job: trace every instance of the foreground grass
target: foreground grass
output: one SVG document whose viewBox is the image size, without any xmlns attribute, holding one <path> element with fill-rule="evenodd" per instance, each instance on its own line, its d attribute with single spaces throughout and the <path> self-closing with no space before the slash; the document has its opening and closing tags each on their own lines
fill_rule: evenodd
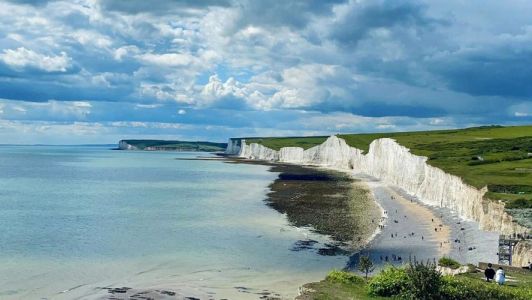
<svg viewBox="0 0 532 300">
<path fill-rule="evenodd" d="M 453 299 L 476 299 L 475 292 L 488 294 L 490 290 L 492 295 L 498 294 L 504 298 L 517 299 L 532 299 L 532 274 L 507 272 L 507 279 L 512 280 L 503 286 L 499 286 L 493 282 L 489 283 L 485 282 L 482 271 L 458 275 L 454 277 L 442 277 L 443 284 L 442 289 L 449 291 L 449 289 L 458 288 L 457 292 L 451 293 Z M 305 285 L 303 289 L 304 293 L 295 299 L 302 300 L 370 299 L 400 299 L 401 295 L 391 295 L 387 297 L 373 295 L 369 284 L 376 278 L 371 278 L 367 281 L 349 272 L 337 271 L 332 271 L 325 280 L 318 282 Z M 386 285 L 401 284 L 399 278 L 388 278 Z M 343 280 L 342 277 L 352 279 L 349 281 Z M 448 293 L 447 296 L 442 296 L 444 299 L 450 296 Z M 473 290 L 473 292 L 467 293 L 468 290 Z M 488 299 L 497 299 L 495 298 L 485 298 Z M 381 275 L 381 281 L 382 283 L 382 272 Z"/>
<path fill-rule="evenodd" d="M 351 284 L 331 281 L 327 280 L 324 280 L 320 282 L 307 284 L 305 287 L 308 290 L 314 291 L 301 296 L 295 299 L 302 300 L 333 300 L 356 299 L 389 299 L 389 298 L 374 296 L 370 296 L 367 291 L 367 284 Z"/>
<path fill-rule="evenodd" d="M 365 134 L 342 134 L 337 136 L 344 139 L 351 146 L 367 152 L 372 141 L 381 138 L 393 138 L 400 144 L 410 149 L 413 154 L 428 157 L 428 164 L 441 169 L 448 173 L 461 177 L 467 183 L 477 188 L 488 187 L 487 198 L 506 201 L 510 209 L 532 209 L 532 126 L 517 126 L 513 127 L 489 126 L 482 127 L 454 130 Z M 258 143 L 276 150 L 287 146 L 300 147 L 306 149 L 323 143 L 327 137 L 322 137 L 257 138 L 246 139 L 248 143 Z"/>
</svg>

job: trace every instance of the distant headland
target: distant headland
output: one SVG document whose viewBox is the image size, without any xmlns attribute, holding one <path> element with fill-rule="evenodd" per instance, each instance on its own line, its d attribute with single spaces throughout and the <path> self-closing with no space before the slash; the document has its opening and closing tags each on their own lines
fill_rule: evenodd
<svg viewBox="0 0 532 300">
<path fill-rule="evenodd" d="M 167 140 L 155 140 L 133 139 L 126 139 L 124 140 L 120 140 L 118 146 L 118 150 L 130 150 L 153 151 L 186 151 L 209 152 L 225 151 L 228 143 L 221 143 L 198 141 L 189 141 Z"/>
</svg>

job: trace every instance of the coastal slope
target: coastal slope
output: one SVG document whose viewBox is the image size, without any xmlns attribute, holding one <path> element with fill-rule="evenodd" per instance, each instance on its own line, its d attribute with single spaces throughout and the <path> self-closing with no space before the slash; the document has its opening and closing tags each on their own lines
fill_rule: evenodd
<svg viewBox="0 0 532 300">
<path fill-rule="evenodd" d="M 283 147 L 278 150 L 274 150 L 257 143 L 247 144 L 245 139 L 230 139 L 226 150 L 226 154 L 237 155 L 245 158 L 290 163 L 321 166 L 367 174 L 377 178 L 387 183 L 397 186 L 426 204 L 450 209 L 462 218 L 477 221 L 480 225 L 481 229 L 498 232 L 502 234 L 527 234 L 530 229 L 515 222 L 512 216 L 505 211 L 504 203 L 485 199 L 486 187 L 479 189 L 465 183 L 460 177 L 446 173 L 440 169 L 427 164 L 427 157 L 412 154 L 409 149 L 397 143 L 394 139 L 388 138 L 375 139 L 370 143 L 368 153 L 364 154 L 363 150 L 349 146 L 344 139 L 332 135 L 321 144 L 307 149 L 299 147 Z M 516 261 L 526 260 L 530 255 L 529 251 L 524 251 Z M 528 250 L 529 247 L 518 246 Z"/>
</svg>

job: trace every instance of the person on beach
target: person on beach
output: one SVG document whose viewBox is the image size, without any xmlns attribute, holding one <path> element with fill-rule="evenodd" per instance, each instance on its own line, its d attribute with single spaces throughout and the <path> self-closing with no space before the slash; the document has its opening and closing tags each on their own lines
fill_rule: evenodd
<svg viewBox="0 0 532 300">
<path fill-rule="evenodd" d="M 498 283 L 496 284 L 503 285 L 505 282 L 505 273 L 502 267 L 499 267 L 495 275 L 495 281 Z"/>
<path fill-rule="evenodd" d="M 488 268 L 484 271 L 485 277 L 487 282 L 490 282 L 490 280 L 493 280 L 495 275 L 495 271 L 492 267 L 492 264 L 490 263 L 488 263 Z"/>
</svg>

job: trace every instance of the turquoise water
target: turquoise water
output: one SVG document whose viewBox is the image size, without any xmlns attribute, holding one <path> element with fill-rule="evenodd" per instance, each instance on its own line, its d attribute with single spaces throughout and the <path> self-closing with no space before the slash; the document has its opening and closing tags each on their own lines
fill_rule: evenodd
<svg viewBox="0 0 532 300">
<path fill-rule="evenodd" d="M 346 262 L 344 257 L 324 257 L 310 251 L 290 251 L 296 241 L 310 237 L 326 242 L 328 238 L 317 236 L 306 229 L 290 227 L 284 216 L 269 208 L 263 202 L 269 184 L 277 175 L 258 165 L 228 164 L 221 161 L 181 160 L 175 158 L 195 158 L 198 153 L 112 151 L 103 147 L 37 146 L 1 146 L 0 152 L 0 299 L 55 299 L 96 298 L 106 295 L 101 287 L 128 286 L 141 289 L 160 288 L 170 289 L 187 296 L 203 296 L 257 299 L 257 294 L 240 292 L 236 286 L 248 287 L 251 291 L 266 289 L 288 297 L 294 296 L 300 284 L 321 278 L 331 267 L 340 267 Z"/>
</svg>

